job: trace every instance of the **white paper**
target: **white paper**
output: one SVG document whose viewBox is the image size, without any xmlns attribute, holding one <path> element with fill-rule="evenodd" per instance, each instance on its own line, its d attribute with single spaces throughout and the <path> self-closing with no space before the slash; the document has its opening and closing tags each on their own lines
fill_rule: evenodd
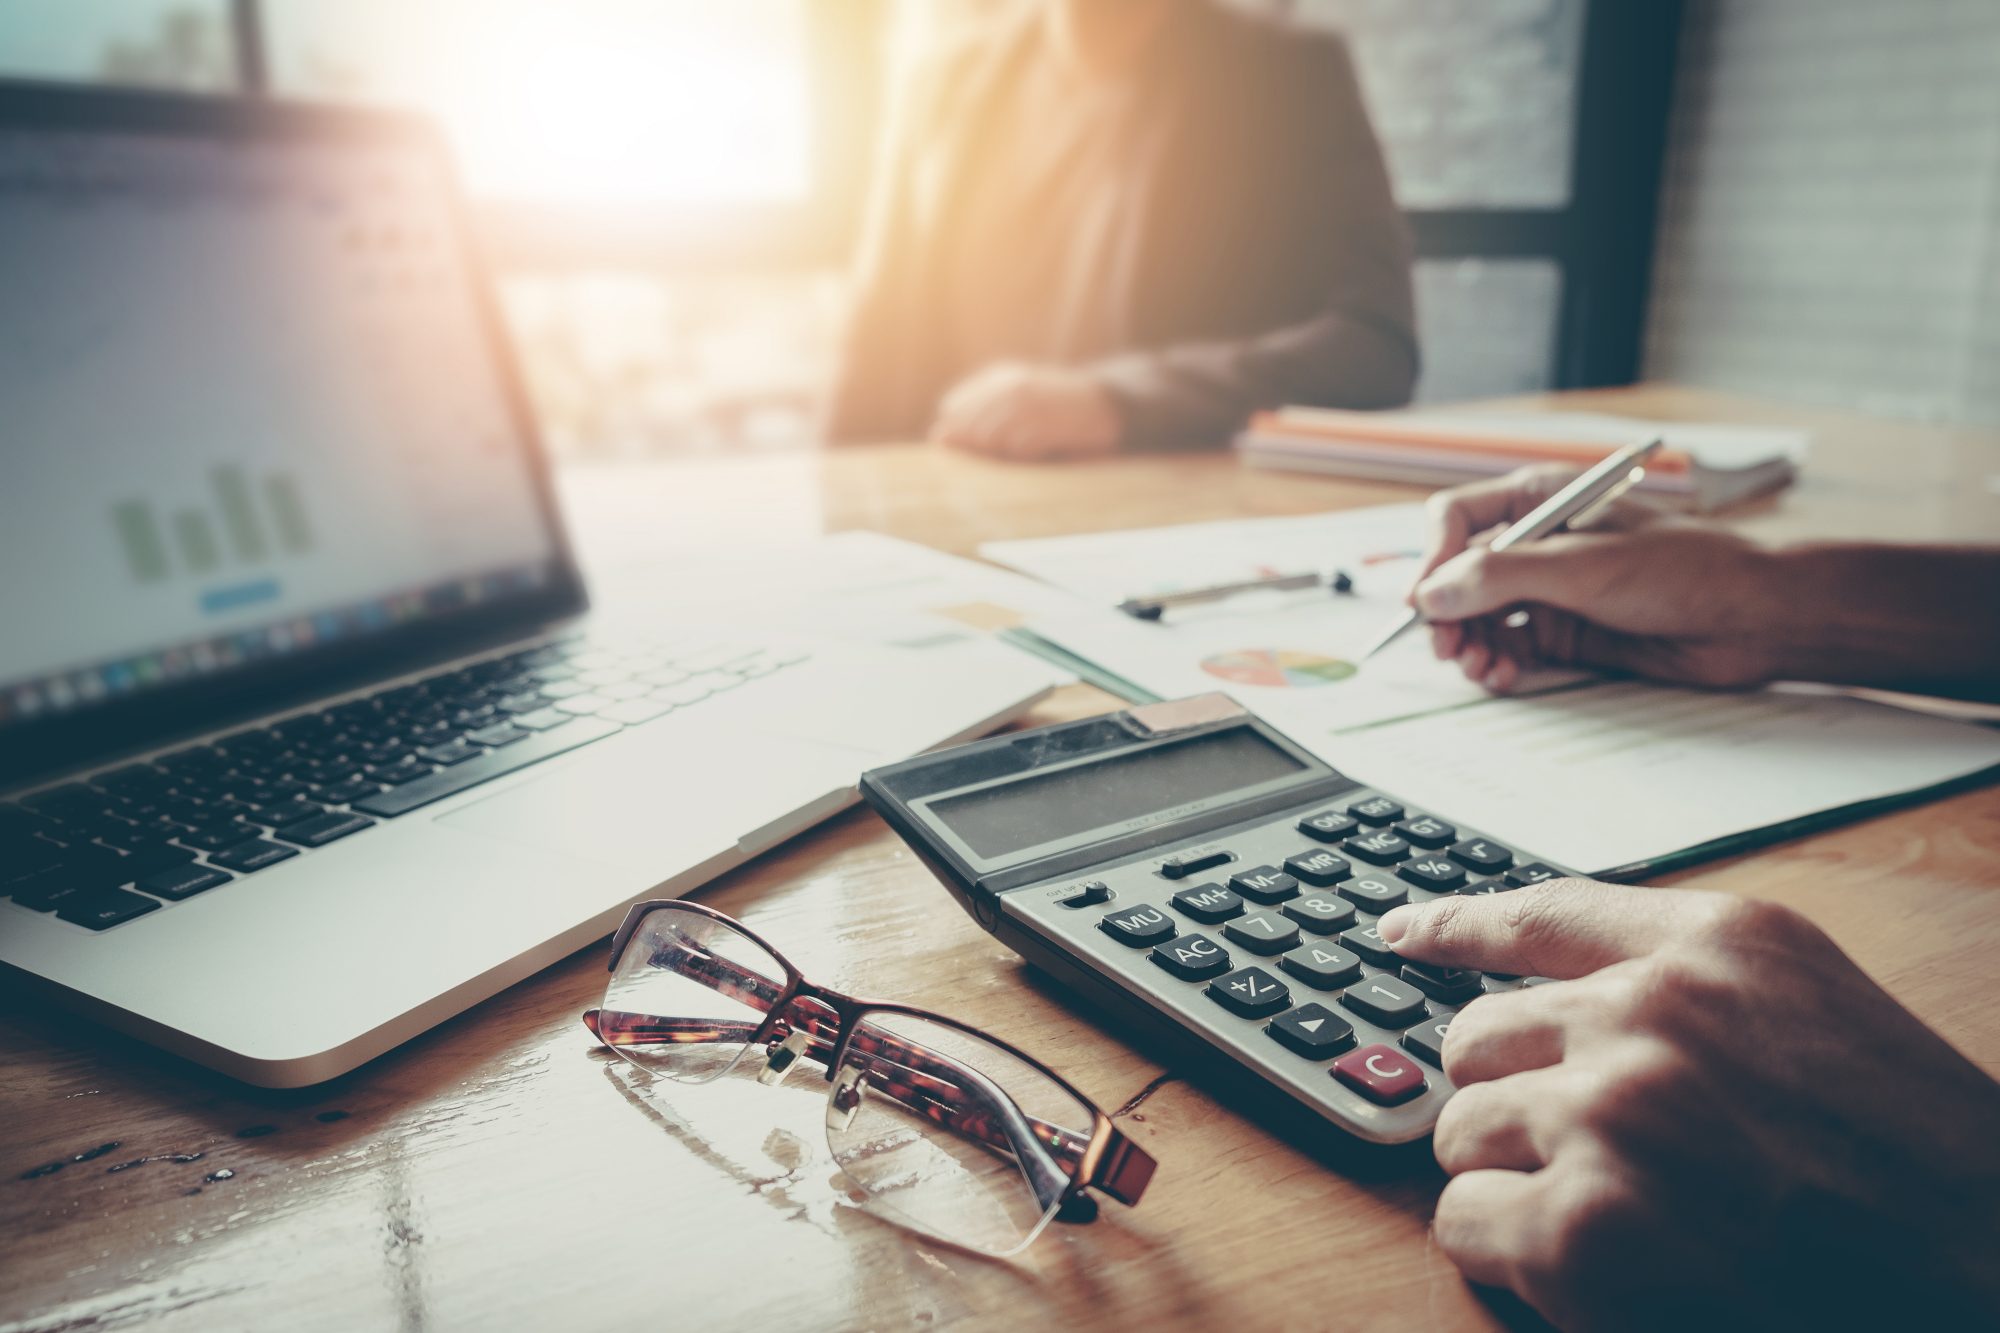
<svg viewBox="0 0 2000 1333">
<path fill-rule="evenodd" d="M 2000 733 L 1835 694 L 1784 690 L 1732 694 L 1615 682 L 1525 699 L 1506 699 L 1343 735 L 1292 733 L 1340 770 L 1552 861 L 1592 872 L 1611 869 L 1841 806 L 1920 789 L 2000 764 Z"/>
<path fill-rule="evenodd" d="M 989 545 L 981 553 L 1081 593 L 1091 609 L 1034 622 L 1034 631 L 1163 698 L 1224 690 L 1348 774 L 1540 856 L 1578 869 L 1607 870 L 1845 805 L 1927 787 L 2000 763 L 2000 732 L 1826 692 L 1787 690 L 1732 694 L 1564 678 L 1535 682 L 1573 686 L 1529 697 L 1493 698 L 1430 656 L 1426 635 L 1415 631 L 1349 676 L 1299 670 L 1282 684 L 1258 685 L 1228 678 L 1245 653 L 1295 654 L 1309 669 L 1314 659 L 1348 662 L 1398 613 L 1416 562 L 1394 553 L 1419 549 L 1424 537 L 1420 506 L 1396 506 L 1305 517 L 1237 521 Z M 1355 594 L 1262 594 L 1171 612 L 1156 626 L 1104 609 L 1126 596 L 1338 565 L 1356 574 Z"/>
<path fill-rule="evenodd" d="M 744 625 L 746 633 L 776 630 L 914 650 L 947 650 L 982 641 L 1000 642 L 991 631 L 1035 619 L 1074 616 L 1084 604 L 1074 596 L 1013 573 L 873 532 L 852 532 L 744 552 L 715 551 L 663 553 L 592 571 L 593 602 L 598 615 L 614 635 L 621 621 L 654 630 L 663 612 L 713 626 Z M 1052 686 L 1074 682 L 1075 675 L 1044 662 Z"/>
</svg>

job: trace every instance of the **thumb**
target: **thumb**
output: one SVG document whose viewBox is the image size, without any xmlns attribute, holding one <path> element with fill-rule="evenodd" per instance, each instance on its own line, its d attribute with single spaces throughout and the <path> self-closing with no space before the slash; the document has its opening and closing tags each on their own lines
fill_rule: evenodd
<svg viewBox="0 0 2000 1333">
<path fill-rule="evenodd" d="M 1504 552 L 1477 547 L 1464 551 L 1442 565 L 1415 588 L 1415 604 L 1428 620 L 1457 621 L 1491 613 L 1524 602 L 1558 607 L 1588 617 L 1623 562 L 1616 539 L 1565 534 Z"/>
<path fill-rule="evenodd" d="M 1450 967 L 1557 978 L 1579 977 L 1619 961 L 1644 955 L 1713 921 L 1716 895 L 1691 891 L 1646 889 L 1572 878 L 1555 880 L 1507 893 L 1451 897 L 1400 907 L 1382 916 L 1378 927 L 1381 938 L 1403 957 Z"/>
</svg>

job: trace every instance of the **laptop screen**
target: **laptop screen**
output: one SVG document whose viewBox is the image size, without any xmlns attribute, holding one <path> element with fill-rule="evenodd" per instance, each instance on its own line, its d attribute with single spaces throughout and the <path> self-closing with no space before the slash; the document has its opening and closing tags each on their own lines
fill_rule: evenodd
<svg viewBox="0 0 2000 1333">
<path fill-rule="evenodd" d="M 561 575 L 561 549 L 541 499 L 532 444 L 518 424 L 482 316 L 476 277 L 453 224 L 450 179 L 422 142 L 0 129 L 0 627 L 0 736 L 11 726 L 320 650 L 537 589 Z"/>
</svg>

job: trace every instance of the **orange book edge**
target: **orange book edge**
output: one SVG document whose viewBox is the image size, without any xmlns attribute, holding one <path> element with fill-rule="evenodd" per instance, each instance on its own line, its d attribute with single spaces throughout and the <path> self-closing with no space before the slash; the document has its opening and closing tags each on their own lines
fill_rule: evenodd
<svg viewBox="0 0 2000 1333">
<path fill-rule="evenodd" d="M 1429 430 L 1403 423 L 1350 429 L 1318 423 L 1306 424 L 1269 410 L 1256 413 L 1250 421 L 1250 433 L 1274 437 L 1304 438 L 1378 445 L 1407 444 L 1524 460 L 1592 464 L 1613 453 L 1621 446 L 1541 439 L 1526 436 L 1497 439 L 1442 430 Z M 1663 449 L 1646 463 L 1647 470 L 1671 474 L 1690 473 L 1694 467 L 1693 457 L 1683 450 Z"/>
</svg>

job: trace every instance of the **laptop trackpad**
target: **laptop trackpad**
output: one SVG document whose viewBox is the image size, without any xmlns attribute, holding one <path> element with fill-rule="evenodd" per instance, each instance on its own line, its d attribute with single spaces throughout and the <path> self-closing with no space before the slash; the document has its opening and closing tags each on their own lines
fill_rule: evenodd
<svg viewBox="0 0 2000 1333">
<path fill-rule="evenodd" d="M 632 733 L 591 748 L 572 764 L 442 816 L 437 822 L 466 832 L 667 877 L 738 846 L 739 840 L 780 823 L 780 837 L 838 809 L 860 772 L 879 756 L 834 745 L 763 734 L 692 737 L 686 728 L 666 728 L 660 731 Z M 777 839 L 763 836 L 752 850 Z M 803 812 L 810 818 L 794 821 L 786 817 Z"/>
</svg>

